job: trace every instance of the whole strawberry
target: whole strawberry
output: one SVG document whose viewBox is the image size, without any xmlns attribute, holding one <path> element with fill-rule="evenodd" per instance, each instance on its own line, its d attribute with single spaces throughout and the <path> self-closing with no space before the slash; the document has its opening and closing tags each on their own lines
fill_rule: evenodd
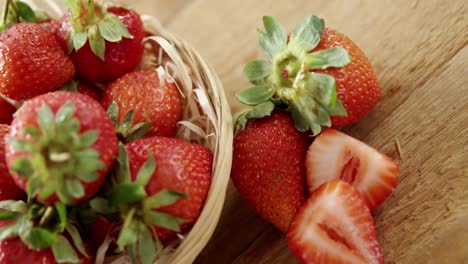
<svg viewBox="0 0 468 264">
<path fill-rule="evenodd" d="M 0 34 L 0 93 L 14 100 L 22 100 L 31 98 L 44 93 L 56 90 L 62 86 L 74 76 L 75 70 L 73 63 L 66 55 L 53 35 L 49 32 L 43 29 L 39 24 L 31 23 L 20 23 L 12 26 Z"/>
<path fill-rule="evenodd" d="M 145 70 L 129 73 L 118 79 L 107 88 L 102 98 L 102 105 L 107 109 L 114 101 L 118 107 L 118 121 L 121 121 L 128 112 L 134 110 L 134 116 L 133 125 L 143 122 L 151 122 L 151 127 L 146 136 L 173 136 L 176 134 L 177 122 L 181 121 L 182 111 L 182 104 L 180 95 L 178 90 L 174 83 L 168 81 L 160 78 L 159 74 L 153 69 L 147 69 Z"/>
<path fill-rule="evenodd" d="M 266 32 L 259 31 L 259 42 L 262 50 L 269 59 L 252 61 L 246 65 L 244 71 L 248 78 L 254 86 L 236 94 L 241 102 L 248 105 L 257 106 L 265 102 L 269 101 L 291 113 L 295 121 L 295 127 L 301 131 L 311 130 L 314 135 L 320 134 L 322 127 L 339 126 L 347 125 L 357 121 L 367 114 L 376 104 L 381 94 L 378 81 L 365 54 L 347 37 L 331 29 L 325 29 L 323 20 L 313 16 L 309 16 L 296 26 L 289 36 L 275 19 L 271 17 L 263 17 Z"/>
<path fill-rule="evenodd" d="M 10 103 L 1 97 L 0 98 L 0 124 L 11 124 L 12 118 L 13 120 L 13 115 L 16 111 L 17 109 Z"/>
<path fill-rule="evenodd" d="M 120 144 L 119 150 L 118 165 L 111 182 L 115 183 L 110 187 L 106 186 L 104 195 L 91 200 L 91 207 L 97 212 L 110 215 L 118 214 L 123 224 L 116 240 L 120 249 L 127 249 L 135 264 L 138 259 L 143 263 L 153 263 L 162 250 L 162 245 L 176 238 L 176 233 L 185 232 L 198 219 L 210 188 L 213 157 L 210 151 L 201 145 L 193 144 L 176 138 L 152 137 L 134 141 L 126 145 Z M 140 254 L 145 247 L 147 249 L 144 254 Z"/>
<path fill-rule="evenodd" d="M 62 24 L 58 34 L 62 46 L 67 47 L 79 75 L 86 80 L 92 82 L 109 82 L 135 69 L 140 62 L 143 54 L 143 40 L 145 33 L 140 16 L 134 11 L 119 7 L 110 7 L 106 9 L 90 0 L 73 0 L 69 1 L 70 13 L 65 15 L 61 20 Z"/>
<path fill-rule="evenodd" d="M 72 204 L 86 201 L 96 193 L 104 181 L 107 173 L 117 154 L 117 140 L 113 125 L 106 113 L 99 103 L 88 96 L 77 93 L 58 91 L 36 97 L 26 102 L 17 113 L 12 123 L 11 129 L 6 146 L 6 160 L 10 171 L 17 185 L 31 196 L 36 196 L 42 201 L 48 204 L 53 204 L 59 200 L 67 204 Z"/>
<path fill-rule="evenodd" d="M 286 231 L 294 215 L 305 199 L 306 194 L 305 179 L 305 169 L 304 162 L 308 144 L 307 136 L 295 129 L 293 120 L 288 113 L 276 110 L 270 116 L 249 121 L 245 129 L 238 131 L 234 138 L 233 161 L 231 175 L 233 182 L 243 198 L 263 217 L 281 230 Z"/>
<path fill-rule="evenodd" d="M 202 207 L 207 196 L 211 181 L 211 175 L 213 156 L 209 150 L 200 145 L 190 143 L 177 138 L 155 137 L 135 141 L 126 145 L 129 156 L 129 161 L 132 181 L 137 181 L 137 176 L 145 161 L 150 157 L 150 153 L 153 153 L 156 163 L 156 169 L 147 182 L 145 189 L 149 195 L 154 195 L 162 190 L 167 189 L 185 194 L 186 199 L 182 199 L 171 205 L 159 209 L 159 211 L 184 219 L 184 224 L 181 232 L 195 222 L 199 215 Z M 171 235 L 175 235 L 174 231 L 161 237 L 165 229 L 156 228 L 159 240 L 167 242 Z"/>
<path fill-rule="evenodd" d="M 10 128 L 8 125 L 0 124 L 0 201 L 7 200 L 20 200 L 25 198 L 25 193 L 20 189 L 16 185 L 8 170 L 5 159 L 5 151 L 4 153 L 5 145 L 5 139 L 9 132 Z"/>
</svg>

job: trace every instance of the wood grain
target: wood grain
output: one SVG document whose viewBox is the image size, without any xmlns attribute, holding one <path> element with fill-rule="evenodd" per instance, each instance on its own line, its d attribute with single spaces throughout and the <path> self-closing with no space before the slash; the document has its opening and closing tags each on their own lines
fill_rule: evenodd
<svg viewBox="0 0 468 264">
<path fill-rule="evenodd" d="M 257 43 L 255 29 L 261 27 L 261 15 L 274 15 L 289 29 L 305 15 L 315 14 L 325 18 L 328 26 L 338 29 L 353 39 L 368 55 L 382 84 L 383 97 L 375 110 L 360 122 L 344 130 L 391 156 L 399 159 L 401 167 L 401 178 L 399 186 L 389 200 L 374 213 L 381 246 L 387 263 L 468 263 L 468 166 L 468 47 L 468 39 L 465 1 L 428 0 L 424 1 L 410 0 L 381 1 L 363 0 L 272 1 L 262 0 L 219 1 L 215 0 L 136 1 L 122 0 L 141 12 L 158 16 L 167 28 L 194 45 L 217 71 L 228 95 L 233 113 L 244 108 L 234 99 L 234 93 L 248 85 L 242 74 L 243 65 L 250 60 L 261 57 Z M 218 228 L 210 242 L 198 258 L 197 263 L 299 263 L 287 248 L 283 234 L 257 216 L 231 185 L 228 190 L 228 197 Z M 399 158 L 394 145 L 395 140 L 400 141 L 403 156 Z"/>
</svg>

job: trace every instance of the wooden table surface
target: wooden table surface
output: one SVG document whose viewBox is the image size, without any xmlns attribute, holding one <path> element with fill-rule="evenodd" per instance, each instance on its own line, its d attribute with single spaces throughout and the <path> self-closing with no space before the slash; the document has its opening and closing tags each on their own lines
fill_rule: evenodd
<svg viewBox="0 0 468 264">
<path fill-rule="evenodd" d="M 389 200 L 375 212 L 380 244 L 387 263 L 468 263 L 468 82 L 467 13 L 465 1 L 406 0 L 290 1 L 243 0 L 237 1 L 197 0 L 170 0 L 143 1 L 121 0 L 143 13 L 156 15 L 168 29 L 191 43 L 218 72 L 230 101 L 233 113 L 241 109 L 234 96 L 234 92 L 249 85 L 242 73 L 243 65 L 252 59 L 261 57 L 256 38 L 256 28 L 261 27 L 261 17 L 266 14 L 275 16 L 289 29 L 306 15 L 314 14 L 325 18 L 328 25 L 341 31 L 352 38 L 368 55 L 382 85 L 382 99 L 374 110 L 360 122 L 344 130 L 348 133 L 399 160 L 401 168 L 400 184 Z M 217 229 L 210 242 L 198 258 L 197 263 L 298 263 L 289 251 L 283 234 L 257 216 L 230 185 L 224 211 Z M 399 158 L 395 145 L 396 140 L 400 143 L 402 152 Z"/>
</svg>

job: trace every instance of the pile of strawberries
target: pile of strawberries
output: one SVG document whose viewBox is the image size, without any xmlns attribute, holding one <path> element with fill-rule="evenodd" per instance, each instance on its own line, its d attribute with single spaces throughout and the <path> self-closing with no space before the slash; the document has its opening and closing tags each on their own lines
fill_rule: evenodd
<svg viewBox="0 0 468 264">
<path fill-rule="evenodd" d="M 128 253 L 134 263 L 153 263 L 165 245 L 177 238 L 177 234 L 187 232 L 199 216 L 210 187 L 213 156 L 205 147 L 176 138 L 177 124 L 182 118 L 183 100 L 175 83 L 160 78 L 154 67 L 136 70 L 143 57 L 145 32 L 139 14 L 123 7 L 107 4 L 99 5 L 90 0 L 68 0 L 69 11 L 59 20 L 49 19 L 45 14 L 37 12 L 21 1 L 7 0 L 0 28 L 0 263 L 94 263 L 97 249 L 104 243 L 108 254 Z"/>
<path fill-rule="evenodd" d="M 398 183 L 399 168 L 397 163 L 364 143 L 333 129 L 354 123 L 364 117 L 376 104 L 381 97 L 380 85 L 365 54 L 346 36 L 324 26 L 324 21 L 312 15 L 299 23 L 289 35 L 273 17 L 263 17 L 266 32 L 259 31 L 259 44 L 268 60 L 257 60 L 246 64 L 244 71 L 253 86 L 237 93 L 237 98 L 243 103 L 254 107 L 237 116 L 237 132 L 234 139 L 233 167 L 231 177 L 239 192 L 251 206 L 255 208 L 259 215 L 286 233 L 291 251 L 304 263 L 383 263 L 383 257 L 379 247 L 374 223 L 371 212 L 388 198 Z"/>
</svg>

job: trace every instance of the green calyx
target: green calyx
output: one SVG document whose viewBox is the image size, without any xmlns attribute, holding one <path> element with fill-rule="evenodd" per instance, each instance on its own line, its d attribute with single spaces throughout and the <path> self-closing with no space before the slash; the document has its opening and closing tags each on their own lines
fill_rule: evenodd
<svg viewBox="0 0 468 264">
<path fill-rule="evenodd" d="M 24 22 L 30 22 L 34 23 L 40 21 L 45 20 L 48 18 L 47 14 L 40 12 L 34 11 L 29 5 L 22 1 L 12 0 L 5 0 L 0 23 L 0 32 L 4 31 L 8 28 L 17 23 Z"/>
<path fill-rule="evenodd" d="M 283 28 L 273 17 L 264 16 L 263 21 L 266 32 L 259 31 L 259 43 L 262 50 L 269 60 L 256 60 L 245 64 L 244 72 L 249 80 L 254 86 L 239 92 L 235 95 L 242 103 L 253 106 L 252 110 L 239 114 L 237 128 L 244 128 L 247 118 L 259 118 L 270 115 L 276 105 L 292 113 L 297 129 L 304 132 L 310 130 L 315 135 L 321 132 L 322 127 L 331 127 L 331 121 L 330 116 L 347 116 L 346 111 L 337 97 L 336 82 L 330 75 L 311 72 L 311 70 L 333 67 L 342 67 L 349 63 L 351 59 L 347 51 L 341 47 L 337 47 L 310 53 L 320 42 L 324 28 L 324 21 L 314 16 L 307 17 L 295 27 L 289 38 Z"/>
<path fill-rule="evenodd" d="M 119 107 L 117 103 L 114 100 L 110 105 L 107 110 L 107 114 L 108 114 L 116 129 L 117 136 L 121 142 L 126 143 L 139 139 L 144 137 L 151 128 L 153 124 L 150 122 L 140 122 L 133 126 L 134 118 L 134 110 L 131 110 L 124 115 L 120 122 L 118 121 Z"/>
<path fill-rule="evenodd" d="M 81 237 L 73 221 L 68 216 L 68 208 L 62 203 L 58 203 L 53 206 L 47 206 L 32 201 L 27 204 L 22 201 L 5 200 L 0 202 L 0 220 L 5 221 L 9 224 L 0 228 L 0 241 L 13 237 L 19 237 L 24 244 L 28 246 L 31 250 L 41 250 L 51 248 L 57 263 L 80 263 L 78 252 L 84 256 L 88 257 Z M 77 250 L 76 252 L 69 240 L 63 236 L 67 232 Z"/>
<path fill-rule="evenodd" d="M 119 155 L 117 159 L 117 163 L 112 181 L 113 185 L 107 189 L 103 197 L 97 197 L 90 201 L 91 208 L 99 214 L 108 215 L 118 213 L 123 222 L 122 226 L 117 239 L 117 244 L 121 250 L 126 250 L 134 263 L 138 263 L 137 260 L 144 264 L 152 264 L 160 254 L 162 250 L 162 245 L 158 238 L 155 226 L 167 229 L 176 232 L 180 232 L 180 224 L 184 224 L 185 220 L 157 210 L 165 206 L 173 204 L 182 198 L 187 198 L 185 194 L 170 190 L 164 189 L 153 195 L 148 195 L 145 188 L 156 169 L 156 162 L 152 152 L 138 173 L 135 181 L 131 181 L 128 154 L 123 144 L 119 143 Z"/>
<path fill-rule="evenodd" d="M 67 35 L 68 48 L 69 52 L 80 49 L 89 41 L 90 47 L 94 54 L 104 61 L 105 59 L 105 41 L 112 42 L 118 42 L 125 38 L 133 38 L 128 29 L 123 23 L 118 16 L 108 12 L 106 6 L 95 5 L 94 0 L 65 0 L 65 1 L 70 9 L 70 21 L 72 26 Z"/>
<path fill-rule="evenodd" d="M 98 151 L 92 148 L 98 137 L 98 131 L 90 130 L 80 133 L 80 121 L 74 117 L 75 108 L 73 103 L 70 101 L 65 104 L 54 114 L 48 105 L 44 103 L 38 112 L 37 127 L 32 125 L 25 127 L 21 133 L 25 136 L 21 139 L 17 138 L 9 138 L 9 144 L 21 155 L 12 162 L 12 170 L 21 177 L 27 180 L 27 192 L 30 197 L 38 196 L 42 201 L 48 198 L 56 193 L 60 201 L 66 204 L 73 204 L 75 199 L 83 197 L 85 193 L 83 182 L 94 182 L 98 177 L 98 170 L 105 168 Z"/>
</svg>

